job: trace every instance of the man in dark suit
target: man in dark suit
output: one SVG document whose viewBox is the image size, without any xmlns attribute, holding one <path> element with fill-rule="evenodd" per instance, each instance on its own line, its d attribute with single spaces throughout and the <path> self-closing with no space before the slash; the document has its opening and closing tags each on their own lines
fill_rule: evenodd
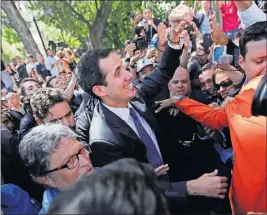
<svg viewBox="0 0 267 215">
<path fill-rule="evenodd" d="M 123 68 L 119 56 L 107 50 L 96 50 L 90 51 L 84 54 L 77 66 L 77 81 L 84 91 L 99 98 L 100 102 L 95 107 L 89 132 L 90 139 L 89 143 L 93 152 L 92 157 L 92 161 L 94 165 L 100 167 L 122 158 L 134 158 L 139 161 L 148 163 L 155 168 L 161 166 L 167 162 L 171 168 L 172 153 L 171 146 L 164 142 L 164 138 L 159 125 L 151 112 L 147 108 L 146 103 L 161 91 L 162 87 L 168 83 L 179 64 L 179 58 L 182 52 L 178 43 L 180 34 L 184 28 L 186 22 L 191 22 L 190 11 L 186 6 L 180 6 L 170 15 L 169 19 L 172 27 L 168 44 L 163 54 L 162 61 L 152 74 L 148 75 L 136 90 L 132 83 L 132 74 L 127 71 Z M 226 182 L 226 178 L 216 176 L 216 172 L 208 174 L 202 176 L 198 179 L 187 182 L 169 183 L 171 180 L 167 174 L 158 177 L 163 181 L 162 185 L 168 196 L 185 197 L 187 194 L 192 195 L 202 195 L 220 198 L 224 198 Z"/>
</svg>

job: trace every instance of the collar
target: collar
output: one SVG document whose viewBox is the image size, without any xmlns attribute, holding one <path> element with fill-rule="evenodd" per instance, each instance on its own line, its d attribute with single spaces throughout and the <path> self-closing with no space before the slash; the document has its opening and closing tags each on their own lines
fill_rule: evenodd
<svg viewBox="0 0 267 215">
<path fill-rule="evenodd" d="M 124 121 L 127 122 L 129 120 L 130 114 L 130 108 L 133 108 L 131 104 L 129 102 L 128 104 L 128 108 L 115 108 L 107 105 L 103 103 L 102 103 L 105 107 L 115 114 L 119 117 Z"/>
</svg>

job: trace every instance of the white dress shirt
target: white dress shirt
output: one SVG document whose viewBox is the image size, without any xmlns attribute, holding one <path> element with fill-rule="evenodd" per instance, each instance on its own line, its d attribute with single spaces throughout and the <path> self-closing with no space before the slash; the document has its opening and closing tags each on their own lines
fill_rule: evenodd
<svg viewBox="0 0 267 215">
<path fill-rule="evenodd" d="M 160 156 L 162 157 L 158 144 L 155 133 L 154 132 L 144 118 L 136 111 L 134 109 L 131 105 L 132 104 L 128 103 L 128 108 L 121 108 L 117 108 L 111 107 L 103 103 L 102 104 L 112 112 L 122 119 L 124 122 L 130 126 L 139 138 L 140 138 L 136 127 L 134 123 L 133 119 L 130 114 L 130 110 L 129 108 L 131 108 L 134 110 L 138 117 L 141 123 L 148 134 L 150 136 L 158 151 Z"/>
</svg>

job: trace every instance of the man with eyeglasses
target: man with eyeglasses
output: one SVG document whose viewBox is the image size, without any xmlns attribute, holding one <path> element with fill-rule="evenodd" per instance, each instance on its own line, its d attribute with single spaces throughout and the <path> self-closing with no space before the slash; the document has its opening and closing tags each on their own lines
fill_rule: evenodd
<svg viewBox="0 0 267 215">
<path fill-rule="evenodd" d="M 82 176 L 91 174 L 94 170 L 90 158 L 91 151 L 88 145 L 83 145 L 76 140 L 76 135 L 72 130 L 65 126 L 58 124 L 44 124 L 46 125 L 41 125 L 34 128 L 26 135 L 24 137 L 20 144 L 19 149 L 20 155 L 25 164 L 28 168 L 33 180 L 47 188 L 45 191 L 43 196 L 42 207 L 40 214 L 46 213 L 53 200 L 57 195 L 58 193 L 67 189 L 77 181 Z"/>
<path fill-rule="evenodd" d="M 43 88 L 45 89 L 40 89 L 35 92 L 32 96 L 30 100 L 30 104 L 34 118 L 36 119 L 37 124 L 54 123 L 58 123 L 66 126 L 72 129 L 73 130 L 75 130 L 75 123 L 74 116 L 72 111 L 68 100 L 60 89 L 52 88 Z"/>
</svg>

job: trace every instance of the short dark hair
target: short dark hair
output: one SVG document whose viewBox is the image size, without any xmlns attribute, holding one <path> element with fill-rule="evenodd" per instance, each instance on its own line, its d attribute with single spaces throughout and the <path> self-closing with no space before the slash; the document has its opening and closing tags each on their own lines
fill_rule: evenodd
<svg viewBox="0 0 267 215">
<path fill-rule="evenodd" d="M 247 52 L 247 46 L 246 48 L 247 43 L 251 42 L 252 41 L 259 41 L 265 39 L 266 39 L 267 33 L 267 21 L 261 21 L 263 22 L 258 22 L 246 28 L 241 34 L 240 41 L 239 40 L 240 52 L 241 56 L 245 59 Z"/>
<path fill-rule="evenodd" d="M 25 96 L 23 97 L 28 96 L 26 94 L 25 87 L 23 85 L 24 83 L 32 81 L 38 83 L 41 87 L 41 83 L 36 80 L 32 78 L 25 78 L 21 81 L 20 86 L 22 96 Z"/>
<path fill-rule="evenodd" d="M 78 214 L 169 214 L 169 212 L 165 198 L 158 186 L 155 172 L 148 164 L 140 163 L 136 160 L 132 159 L 122 159 L 103 167 L 91 174 L 83 177 L 67 191 L 59 194 L 50 207 L 48 214 L 63 214 L 67 213 Z"/>
<path fill-rule="evenodd" d="M 215 65 L 212 63 L 208 63 L 206 64 L 202 67 L 201 72 L 208 71 L 206 70 L 211 70 L 215 69 Z"/>
<path fill-rule="evenodd" d="M 112 51 L 110 50 L 112 49 L 105 49 L 99 50 L 101 49 L 97 49 L 95 50 L 91 50 L 86 52 L 81 58 L 77 66 L 76 71 L 75 71 L 78 83 L 83 90 L 87 93 L 88 93 L 97 97 L 93 92 L 92 90 L 94 86 L 99 85 L 106 85 L 106 80 L 105 82 L 106 74 L 105 75 L 103 71 L 101 71 L 99 67 L 99 63 L 100 59 L 102 59 L 107 58 Z"/>
<path fill-rule="evenodd" d="M 30 101 L 31 109 L 33 113 L 39 120 L 43 121 L 44 117 L 45 119 L 48 114 L 50 108 L 57 104 L 65 101 L 69 103 L 68 100 L 64 94 L 62 90 L 55 88 L 45 88 L 43 89 L 39 89 L 34 93 L 32 95 L 30 99 Z"/>
</svg>

